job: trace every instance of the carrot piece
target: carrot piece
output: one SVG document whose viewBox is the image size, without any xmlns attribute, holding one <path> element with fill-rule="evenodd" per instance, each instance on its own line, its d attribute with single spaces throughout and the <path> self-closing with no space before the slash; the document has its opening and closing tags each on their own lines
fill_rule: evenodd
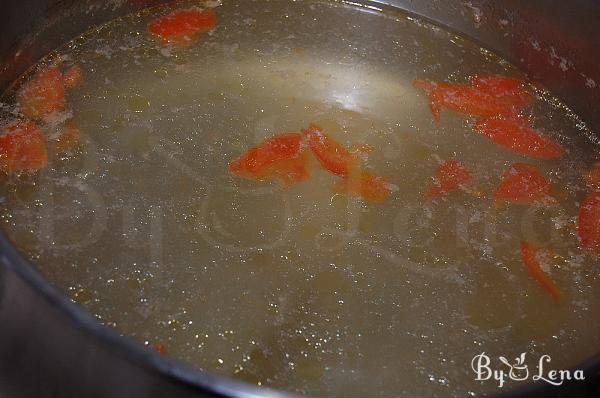
<svg viewBox="0 0 600 398">
<path fill-rule="evenodd" d="M 278 179 L 286 185 L 306 179 L 310 174 L 308 163 L 309 159 L 305 149 L 304 136 L 299 133 L 282 133 L 267 139 L 247 151 L 238 158 L 229 164 L 229 170 L 235 174 L 247 178 L 261 180 L 267 180 Z"/>
<path fill-rule="evenodd" d="M 520 245 L 522 260 L 527 268 L 530 275 L 532 277 L 557 301 L 559 301 L 562 295 L 561 291 L 542 269 L 543 265 L 547 264 L 547 258 L 550 253 L 547 249 L 541 247 L 526 241 L 521 241 Z"/>
<path fill-rule="evenodd" d="M 521 163 L 514 163 L 510 168 L 503 173 L 502 178 L 494 193 L 495 200 L 502 200 L 515 203 L 520 203 L 525 204 L 535 202 L 540 200 L 546 198 L 551 189 L 551 185 L 541 174 L 538 168 L 533 165 Z"/>
<path fill-rule="evenodd" d="M 76 147 L 79 143 L 79 138 L 80 132 L 77 123 L 71 120 L 65 126 L 57 140 L 54 144 L 53 148 L 53 152 L 56 154 L 62 153 L 70 151 Z"/>
<path fill-rule="evenodd" d="M 154 20 L 148 24 L 148 31 L 162 40 L 168 42 L 179 44 L 184 44 L 191 41 L 200 33 L 211 30 L 216 24 L 216 17 L 214 11 L 210 9 L 202 10 L 191 8 L 176 11 L 172 13 Z"/>
<path fill-rule="evenodd" d="M 558 158 L 563 156 L 567 153 L 564 148 L 551 138 L 534 129 L 527 125 L 524 121 L 516 119 L 510 119 L 488 118 L 477 122 L 474 127 L 476 131 L 490 139 L 496 143 L 513 151 L 519 153 L 533 157 L 547 159 Z"/>
<path fill-rule="evenodd" d="M 65 104 L 65 91 L 62 74 L 56 67 L 49 67 L 35 74 L 28 82 L 26 82 L 22 87 L 17 94 L 17 100 L 22 114 L 29 119 L 38 119 L 54 112 L 63 111 Z"/>
<path fill-rule="evenodd" d="M 34 122 L 14 122 L 5 128 L 0 136 L 0 169 L 6 173 L 26 171 L 24 172 L 32 172 L 41 169 L 47 165 L 47 156 L 44 135 L 40 128 Z"/>
<path fill-rule="evenodd" d="M 323 132 L 321 128 L 315 124 L 311 124 L 308 129 L 302 131 L 308 138 L 308 143 L 310 148 L 322 167 L 332 173 L 341 177 L 348 177 L 358 165 L 358 159 L 345 148 Z"/>
<path fill-rule="evenodd" d="M 532 103 L 534 99 L 532 95 L 527 91 L 522 81 L 518 79 L 499 75 L 475 75 L 470 78 L 470 82 L 473 87 L 494 97 L 496 101 L 505 102 L 507 107 L 522 108 Z"/>
<path fill-rule="evenodd" d="M 598 191 L 589 193 L 581 203 L 578 216 L 578 232 L 581 249 L 590 253 L 597 252 L 600 248 L 600 191 Z"/>
<path fill-rule="evenodd" d="M 66 88 L 71 88 L 75 87 L 79 85 L 83 82 L 83 73 L 79 65 L 74 65 L 68 69 L 63 75 L 63 83 Z"/>
<path fill-rule="evenodd" d="M 303 148 L 302 135 L 298 133 L 281 133 L 265 140 L 259 144 L 251 148 L 238 159 L 229 164 L 232 171 L 242 171 L 255 172 L 277 161 L 282 160 L 289 159 L 297 157 Z"/>
<path fill-rule="evenodd" d="M 477 116 L 485 117 L 500 116 L 498 115 L 514 117 L 518 112 L 517 103 L 512 103 L 508 97 L 504 98 L 495 96 L 481 90 L 463 84 L 447 83 L 439 83 L 426 80 L 415 80 L 412 84 L 416 87 L 425 90 L 429 97 L 429 104 L 431 112 L 435 119 L 439 120 L 442 106 L 456 112 Z"/>
<path fill-rule="evenodd" d="M 471 85 L 479 89 L 486 90 L 497 93 L 511 93 L 520 90 L 523 86 L 523 82 L 519 79 L 498 75 L 474 75 L 469 78 Z"/>
<path fill-rule="evenodd" d="M 460 85 L 445 85 L 438 88 L 436 98 L 447 108 L 457 112 L 473 115 L 486 117 L 498 115 L 512 115 L 516 112 L 511 108 L 506 106 L 506 104 L 496 101 L 489 95 L 473 88 Z"/>
<path fill-rule="evenodd" d="M 436 171 L 434 177 L 433 176 L 434 183 L 433 187 L 427 192 L 425 194 L 425 199 L 432 199 L 457 188 L 463 185 L 472 178 L 472 174 L 470 170 L 461 163 L 455 160 L 449 160 L 440 165 Z"/>
<path fill-rule="evenodd" d="M 285 187 L 302 181 L 306 179 L 310 176 L 309 161 L 308 152 L 301 152 L 297 157 L 290 159 L 282 159 L 267 166 L 255 174 L 255 179 L 260 180 L 278 179 Z"/>
<path fill-rule="evenodd" d="M 336 185 L 337 189 L 348 192 L 353 195 L 358 196 L 373 202 L 380 203 L 386 200 L 392 192 L 398 189 L 395 185 L 391 184 L 387 179 L 372 172 L 364 170 L 357 176 L 350 176 L 349 178 L 345 178 Z"/>
<path fill-rule="evenodd" d="M 153 346 L 153 349 L 160 354 L 165 355 L 167 352 L 166 346 L 162 343 L 158 343 Z"/>
</svg>

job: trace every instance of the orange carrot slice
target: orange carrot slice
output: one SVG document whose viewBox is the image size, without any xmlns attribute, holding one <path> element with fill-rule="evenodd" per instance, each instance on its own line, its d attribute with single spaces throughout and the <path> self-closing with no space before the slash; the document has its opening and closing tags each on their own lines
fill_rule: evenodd
<svg viewBox="0 0 600 398">
<path fill-rule="evenodd" d="M 44 135 L 40 128 L 34 122 L 14 122 L 5 128 L 0 136 L 0 169 L 6 173 L 26 171 L 24 172 L 32 172 L 41 169 L 47 165 L 47 156 Z"/>
<path fill-rule="evenodd" d="M 77 123 L 71 120 L 65 126 L 60 135 L 54 144 L 53 148 L 53 152 L 56 154 L 72 151 L 79 143 L 79 129 Z"/>
<path fill-rule="evenodd" d="M 416 80 L 412 83 L 416 87 L 425 90 L 429 97 L 429 104 L 431 112 L 435 119 L 439 121 L 441 110 L 444 107 L 453 111 L 476 116 L 487 117 L 498 116 L 498 115 L 514 117 L 518 112 L 516 108 L 516 103 L 514 104 L 506 98 L 501 98 L 490 94 L 479 89 L 462 84 L 445 83 L 441 83 L 425 80 Z"/>
<path fill-rule="evenodd" d="M 216 17 L 214 11 L 210 9 L 202 10 L 191 8 L 176 11 L 168 15 L 159 18 L 153 21 L 148 24 L 148 31 L 162 40 L 168 42 L 179 44 L 183 44 L 191 42 L 200 33 L 211 30 L 216 24 Z"/>
<path fill-rule="evenodd" d="M 358 159 L 348 151 L 345 147 L 338 143 L 323 132 L 321 128 L 315 124 L 311 124 L 308 129 L 302 131 L 308 138 L 308 143 L 313 153 L 323 168 L 336 175 L 343 177 L 349 176 L 354 169 L 358 166 Z"/>
<path fill-rule="evenodd" d="M 469 78 L 471 85 L 479 89 L 486 90 L 495 93 L 511 93 L 520 90 L 523 86 L 523 82 L 518 79 L 500 75 L 474 75 Z"/>
<path fill-rule="evenodd" d="M 372 172 L 364 170 L 357 176 L 353 176 L 346 178 L 339 182 L 336 186 L 338 189 L 363 198 L 369 201 L 379 203 L 384 202 L 392 192 L 398 189 L 395 185 L 391 184 L 387 179 Z"/>
<path fill-rule="evenodd" d="M 160 354 L 165 355 L 167 354 L 167 350 L 165 345 L 162 343 L 156 343 L 155 345 L 154 343 L 153 349 Z"/>
<path fill-rule="evenodd" d="M 255 179 L 260 180 L 266 180 L 277 179 L 285 186 L 300 182 L 306 179 L 310 176 L 309 157 L 307 152 L 301 152 L 296 158 L 280 160 L 269 165 L 255 174 Z"/>
<path fill-rule="evenodd" d="M 505 102 L 507 107 L 518 108 L 522 108 L 532 103 L 534 98 L 527 90 L 524 84 L 521 80 L 514 78 L 498 75 L 475 75 L 470 78 L 472 86 L 494 97 L 496 102 Z"/>
<path fill-rule="evenodd" d="M 62 111 L 65 105 L 65 91 L 62 74 L 56 67 L 49 67 L 35 74 L 28 82 L 26 82 L 22 87 L 17 94 L 17 100 L 22 114 L 29 119 L 38 119 L 55 112 Z"/>
<path fill-rule="evenodd" d="M 360 165 L 359 156 L 368 154 L 375 149 L 370 146 L 360 145 L 354 145 L 353 150 L 360 153 L 354 154 L 323 132 L 321 128 L 315 124 L 311 124 L 308 129 L 302 130 L 308 140 L 308 144 L 316 158 L 324 169 L 344 179 L 336 184 L 337 189 L 365 199 L 374 202 L 382 202 L 386 200 L 393 191 L 398 189 L 386 179 L 370 171 L 364 170 L 360 170 Z"/>
<path fill-rule="evenodd" d="M 63 75 L 63 83 L 66 88 L 71 88 L 75 87 L 79 85 L 83 82 L 83 73 L 79 65 L 74 65 L 67 70 Z"/>
<path fill-rule="evenodd" d="M 514 119 L 487 118 L 477 122 L 474 127 L 476 131 L 490 139 L 497 144 L 516 152 L 533 157 L 547 159 L 558 158 L 564 156 L 566 152 L 564 148 L 551 138 L 534 129 L 527 125 L 525 121 Z"/>
<path fill-rule="evenodd" d="M 596 191 L 588 194 L 583 201 L 580 206 L 578 218 L 578 232 L 581 249 L 589 253 L 596 252 L 600 249 L 600 191 Z"/>
<path fill-rule="evenodd" d="M 268 180 L 277 179 L 285 184 L 289 184 L 302 181 L 308 177 L 310 173 L 308 166 L 309 159 L 306 151 L 303 134 L 297 133 L 282 133 L 267 139 L 249 150 L 233 161 L 229 165 L 229 170 L 237 175 L 247 178 L 259 180 Z"/>
<path fill-rule="evenodd" d="M 556 301 L 560 300 L 562 293 L 552 280 L 547 275 L 542 269 L 542 266 L 548 264 L 548 258 L 551 253 L 546 249 L 526 241 L 521 241 L 520 245 L 522 260 L 527 268 L 529 273 Z"/>
<path fill-rule="evenodd" d="M 521 163 L 514 163 L 508 170 L 503 173 L 501 182 L 497 187 L 494 193 L 494 199 L 525 204 L 535 202 L 546 198 L 551 189 L 551 185 L 541 174 L 538 168 L 533 165 Z"/>
<path fill-rule="evenodd" d="M 468 182 L 472 177 L 471 171 L 461 163 L 455 160 L 449 160 L 440 165 L 436 171 L 434 177 L 433 176 L 434 183 L 433 187 L 427 192 L 425 194 L 425 199 L 432 199 L 452 190 L 458 188 Z"/>
</svg>

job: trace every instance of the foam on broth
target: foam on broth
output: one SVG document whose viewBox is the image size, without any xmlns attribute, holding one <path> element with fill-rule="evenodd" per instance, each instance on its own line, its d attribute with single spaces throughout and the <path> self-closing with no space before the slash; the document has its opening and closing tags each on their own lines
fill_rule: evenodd
<svg viewBox="0 0 600 398">
<path fill-rule="evenodd" d="M 493 73 L 522 77 L 518 69 L 467 40 L 406 15 L 381 13 L 348 5 L 319 1 L 224 1 L 216 10 L 219 25 L 190 48 L 163 46 L 146 33 L 146 23 L 167 9 L 155 9 L 116 20 L 75 40 L 43 61 L 80 64 L 86 83 L 69 93 L 67 114 L 79 123 L 83 145 L 75 154 L 57 157 L 39 175 L 6 178 L 2 183 L 1 216 L 6 233 L 49 280 L 107 324 L 149 346 L 163 343 L 169 354 L 202 369 L 262 385 L 319 396 L 357 397 L 474 395 L 494 389 L 495 384 L 475 382 L 470 360 L 480 352 L 513 358 L 526 351 L 532 367 L 541 354 L 550 354 L 557 369 L 571 367 L 600 349 L 600 286 L 596 260 L 579 252 L 574 224 L 578 205 L 586 190 L 579 174 L 598 157 L 598 146 L 590 141 L 584 124 L 553 96 L 536 88 L 539 98 L 529 112 L 536 126 L 561 142 L 570 152 L 561 161 L 534 160 L 501 148 L 472 131 L 473 119 L 444 110 L 440 124 L 433 121 L 424 94 L 411 86 L 415 78 L 462 82 L 474 73 Z M 343 144 L 366 143 L 377 149 L 367 162 L 401 189 L 383 204 L 373 204 L 332 190 L 336 178 L 315 167 L 313 178 L 284 190 L 279 184 L 244 180 L 231 174 L 226 165 L 249 147 L 278 132 L 300 130 L 314 121 Z M 537 165 L 553 183 L 557 205 L 493 207 L 491 198 L 478 198 L 460 191 L 432 203 L 422 199 L 440 159 L 458 158 L 475 170 L 474 186 L 491 193 L 503 172 L 512 162 L 522 161 Z M 566 296 L 559 305 L 527 274 L 518 250 L 520 239 L 532 239 L 553 247 L 561 257 L 551 274 Z M 11 91 L 4 96 L 5 120 L 14 112 Z"/>
</svg>

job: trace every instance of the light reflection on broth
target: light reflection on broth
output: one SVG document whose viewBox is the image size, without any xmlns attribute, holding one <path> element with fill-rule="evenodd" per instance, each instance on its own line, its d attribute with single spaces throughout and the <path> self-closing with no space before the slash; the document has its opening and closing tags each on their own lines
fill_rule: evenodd
<svg viewBox="0 0 600 398">
<path fill-rule="evenodd" d="M 495 385 L 475 382 L 470 360 L 480 352 L 513 358 L 526 351 L 532 360 L 549 353 L 556 369 L 571 367 L 600 349 L 600 292 L 595 259 L 578 250 L 574 218 L 586 190 L 580 175 L 599 155 L 568 109 L 538 88 L 539 99 L 528 110 L 531 120 L 567 148 L 570 154 L 561 160 L 537 160 L 502 149 L 472 131 L 474 118 L 444 110 L 439 124 L 432 119 L 424 93 L 411 86 L 415 78 L 462 82 L 475 73 L 521 76 L 511 65 L 467 41 L 403 15 L 384 14 L 328 2 L 268 2 L 226 1 L 216 9 L 218 26 L 189 47 L 165 47 L 146 33 L 146 23 L 166 11 L 160 8 L 114 21 L 71 42 L 46 60 L 80 65 L 85 82 L 68 93 L 66 113 L 78 123 L 82 143 L 75 153 L 58 155 L 37 176 L 6 177 L 2 185 L 2 218 L 5 231 L 51 281 L 105 323 L 147 345 L 164 344 L 168 354 L 205 370 L 254 383 L 317 396 L 452 396 L 489 391 Z M 332 189 L 337 178 L 320 169 L 313 158 L 312 178 L 289 187 L 238 178 L 226 166 L 248 148 L 278 132 L 299 131 L 315 121 L 342 145 L 367 144 L 375 148 L 367 162 L 400 188 L 383 204 L 374 204 Z M 440 160 L 456 158 L 472 166 L 474 188 L 492 193 L 502 173 L 515 161 L 537 165 L 553 184 L 556 205 L 494 206 L 491 196 L 481 198 L 458 190 L 430 203 L 422 199 Z M 519 240 L 533 240 L 552 247 L 560 257 L 551 274 L 565 297 L 557 304 L 528 274 L 520 259 Z"/>
</svg>

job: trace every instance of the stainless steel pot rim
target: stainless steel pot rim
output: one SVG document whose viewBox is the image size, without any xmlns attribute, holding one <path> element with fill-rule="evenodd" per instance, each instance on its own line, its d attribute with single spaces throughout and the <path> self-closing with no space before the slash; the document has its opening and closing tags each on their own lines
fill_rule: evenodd
<svg viewBox="0 0 600 398">
<path fill-rule="evenodd" d="M 109 327 L 102 324 L 82 307 L 71 300 L 56 288 L 49 284 L 46 280 L 35 268 L 32 263 L 19 252 L 4 233 L 0 231 L 0 266 L 13 273 L 35 291 L 39 293 L 48 305 L 57 309 L 87 334 L 105 345 L 116 355 L 129 362 L 168 378 L 174 382 L 206 396 L 206 394 L 217 397 L 244 398 L 292 398 L 298 396 L 294 394 L 251 385 L 195 369 L 174 359 L 166 357 L 147 348 Z M 539 397 L 555 396 L 558 392 L 567 388 L 571 382 L 567 382 L 560 387 L 555 387 L 540 381 L 511 389 L 491 396 L 496 398 Z M 376 10 L 411 12 L 394 4 L 394 0 L 362 0 L 358 2 L 347 0 L 335 0 L 340 2 L 364 7 Z M 600 373 L 600 353 L 572 368 L 583 370 L 586 377 Z M 442 25 L 438 22 L 419 15 L 417 16 L 437 25 Z M 0 299 L 3 294 L 1 283 L 0 285 Z M 450 27 L 443 26 L 449 30 L 458 31 Z M 3 277 L 0 272 L 0 283 Z M 477 38 L 470 37 L 478 42 Z"/>
</svg>

